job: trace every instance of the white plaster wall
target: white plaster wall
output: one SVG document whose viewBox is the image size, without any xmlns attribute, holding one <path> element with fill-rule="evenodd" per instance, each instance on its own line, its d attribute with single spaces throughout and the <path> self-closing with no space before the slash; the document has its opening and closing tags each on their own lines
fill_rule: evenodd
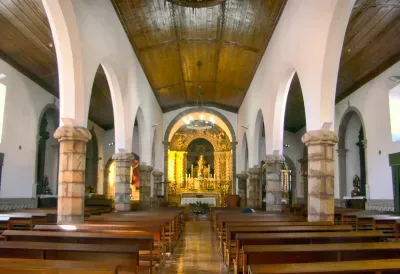
<svg viewBox="0 0 400 274">
<path fill-rule="evenodd" d="M 0 198 L 25 198 L 34 197 L 36 193 L 35 178 L 36 174 L 37 142 L 39 119 L 41 113 L 45 106 L 54 102 L 58 105 L 58 99 L 20 73 L 2 60 L 0 60 L 0 73 L 4 73 L 7 77 L 0 81 L 3 84 L 7 87 L 4 117 L 3 134 L 2 142 L 0 144 L 0 149 L 5 155 L 0 193 Z M 102 140 L 103 130 L 89 121 L 89 126 L 94 125 L 99 143 L 99 156 L 103 155 L 103 150 L 101 144 Z M 102 184 L 100 173 L 103 169 L 101 164 L 99 164 L 99 184 Z"/>
<path fill-rule="evenodd" d="M 359 131 L 361 126 L 361 122 L 358 115 L 353 115 L 350 120 L 346 131 L 345 142 L 345 148 L 347 149 L 346 156 L 346 196 L 350 196 L 353 189 L 353 177 L 357 174 L 360 178 L 360 159 L 359 148 L 356 144 L 358 141 Z"/>
<path fill-rule="evenodd" d="M 388 160 L 388 154 L 395 153 L 400 151 L 400 142 L 392 142 L 390 125 L 389 104 L 389 91 L 397 84 L 387 79 L 391 76 L 400 75 L 400 62 L 399 62 L 366 84 L 337 104 L 335 110 L 335 132 L 338 134 L 339 125 L 349 105 L 358 109 L 361 114 L 365 128 L 366 136 L 364 136 L 367 141 L 366 152 L 367 199 L 393 199 L 392 180 L 392 175 Z M 335 197 L 339 199 L 339 181 L 338 160 L 336 154 L 335 163 Z"/>
</svg>

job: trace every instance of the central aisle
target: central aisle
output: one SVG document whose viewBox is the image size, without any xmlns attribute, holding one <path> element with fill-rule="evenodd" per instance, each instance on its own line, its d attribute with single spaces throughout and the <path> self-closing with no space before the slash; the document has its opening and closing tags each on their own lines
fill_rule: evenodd
<svg viewBox="0 0 400 274">
<path fill-rule="evenodd" d="M 168 260 L 162 272 L 164 274 L 176 273 L 180 274 L 193 273 L 227 273 L 227 269 L 224 265 L 221 257 L 217 249 L 217 244 L 209 221 L 188 221 L 185 225 L 185 230 L 174 250 L 171 260 Z"/>
</svg>

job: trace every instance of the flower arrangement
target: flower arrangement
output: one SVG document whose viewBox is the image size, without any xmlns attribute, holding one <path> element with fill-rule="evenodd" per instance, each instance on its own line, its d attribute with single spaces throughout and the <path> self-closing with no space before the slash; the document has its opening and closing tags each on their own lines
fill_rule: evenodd
<svg viewBox="0 0 400 274">
<path fill-rule="evenodd" d="M 208 204 L 204 203 L 202 203 L 199 201 L 194 204 L 191 205 L 193 205 L 192 212 L 193 213 L 197 215 L 202 214 L 203 214 L 207 213 L 208 209 Z"/>
</svg>

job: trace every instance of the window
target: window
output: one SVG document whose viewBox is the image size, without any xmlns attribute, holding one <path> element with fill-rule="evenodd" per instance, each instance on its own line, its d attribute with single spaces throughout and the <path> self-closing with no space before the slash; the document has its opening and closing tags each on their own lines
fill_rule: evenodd
<svg viewBox="0 0 400 274">
<path fill-rule="evenodd" d="M 4 114 L 5 103 L 6 91 L 6 86 L 0 83 L 0 144 L 2 141 L 3 126 Z"/>
<path fill-rule="evenodd" d="M 400 141 L 400 84 L 389 91 L 389 98 L 390 120 L 391 128 L 392 140 L 393 142 Z"/>
</svg>

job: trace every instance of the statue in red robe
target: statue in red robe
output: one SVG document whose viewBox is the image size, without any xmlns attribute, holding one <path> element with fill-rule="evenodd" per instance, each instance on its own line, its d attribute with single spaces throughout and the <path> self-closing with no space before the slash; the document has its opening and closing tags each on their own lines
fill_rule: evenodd
<svg viewBox="0 0 400 274">
<path fill-rule="evenodd" d="M 135 186 L 136 189 L 139 189 L 140 185 L 140 181 L 139 166 L 139 161 L 137 160 L 133 160 L 132 170 L 133 169 L 132 175 L 132 179 L 131 184 Z"/>
</svg>

